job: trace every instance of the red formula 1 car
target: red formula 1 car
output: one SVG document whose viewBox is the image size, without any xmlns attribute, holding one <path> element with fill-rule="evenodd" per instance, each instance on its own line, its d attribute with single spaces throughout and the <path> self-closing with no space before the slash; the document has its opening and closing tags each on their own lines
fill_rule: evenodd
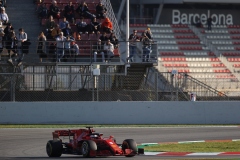
<svg viewBox="0 0 240 160">
<path fill-rule="evenodd" d="M 121 156 L 132 157 L 142 151 L 138 151 L 136 142 L 132 139 L 128 139 L 124 140 L 122 144 L 117 144 L 116 141 L 113 136 L 109 136 L 108 138 L 104 138 L 102 133 L 97 133 L 92 129 L 91 128 L 93 127 L 85 127 L 88 129 L 61 130 L 55 130 L 52 134 L 53 136 L 53 140 L 49 140 L 47 143 L 46 147 L 46 151 L 49 157 L 59 157 L 63 154 L 70 154 L 83 155 L 83 157 L 109 156 Z M 64 139 L 68 139 L 68 142 L 63 142 Z M 61 137 L 62 139 L 59 138 Z"/>
</svg>

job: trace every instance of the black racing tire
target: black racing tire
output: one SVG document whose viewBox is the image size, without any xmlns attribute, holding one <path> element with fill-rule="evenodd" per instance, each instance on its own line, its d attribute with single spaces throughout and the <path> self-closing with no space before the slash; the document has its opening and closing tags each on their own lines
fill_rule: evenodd
<svg viewBox="0 0 240 160">
<path fill-rule="evenodd" d="M 136 154 L 137 152 L 137 143 L 132 139 L 125 139 L 122 144 L 122 149 L 124 153 L 125 149 L 132 149 Z M 126 155 L 126 157 L 132 157 L 136 155 L 132 154 L 130 155 Z"/>
<path fill-rule="evenodd" d="M 60 157 L 62 155 L 63 149 L 62 142 L 59 140 L 49 140 L 46 145 L 46 151 L 48 156 L 51 157 Z"/>
<path fill-rule="evenodd" d="M 81 149 L 83 157 L 94 157 L 90 155 L 90 151 L 97 151 L 97 146 L 95 142 L 91 140 L 85 140 L 87 141 L 83 141 Z"/>
</svg>

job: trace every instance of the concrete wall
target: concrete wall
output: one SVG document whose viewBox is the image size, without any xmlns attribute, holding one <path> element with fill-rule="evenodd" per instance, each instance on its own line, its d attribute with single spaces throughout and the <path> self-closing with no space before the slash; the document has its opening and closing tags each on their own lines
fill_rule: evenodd
<svg viewBox="0 0 240 160">
<path fill-rule="evenodd" d="M 16 103 L 8 102 L 0 102 L 0 124 L 73 124 L 240 124 L 240 102 L 33 102 L 35 103 L 27 102 Z"/>
</svg>

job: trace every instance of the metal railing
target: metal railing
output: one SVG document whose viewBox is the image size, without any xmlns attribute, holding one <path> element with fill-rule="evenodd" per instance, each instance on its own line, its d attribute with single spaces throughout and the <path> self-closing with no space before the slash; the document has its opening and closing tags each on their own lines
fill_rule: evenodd
<svg viewBox="0 0 240 160">
<path fill-rule="evenodd" d="M 46 65 L 42 66 L 36 65 L 30 65 L 28 66 L 24 66 L 20 71 L 13 71 L 12 66 L 0 66 L 0 101 L 189 101 L 191 92 L 197 94 L 197 101 L 226 100 L 238 100 L 236 95 L 234 98 L 229 98 L 226 94 L 219 91 L 190 76 L 181 73 L 174 75 L 168 72 L 160 73 L 151 67 L 146 70 L 136 69 L 130 67 L 125 75 L 124 66 L 121 70 L 118 66 L 98 66 L 101 74 L 97 76 L 93 74 L 92 66 L 87 65 L 61 66 L 52 66 Z M 139 67 L 145 68 L 146 65 L 142 64 Z"/>
</svg>

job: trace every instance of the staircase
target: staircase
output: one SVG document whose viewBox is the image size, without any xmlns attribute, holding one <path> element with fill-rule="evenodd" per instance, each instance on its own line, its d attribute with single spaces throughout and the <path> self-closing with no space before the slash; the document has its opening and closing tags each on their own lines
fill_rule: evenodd
<svg viewBox="0 0 240 160">
<path fill-rule="evenodd" d="M 6 13 L 7 13 L 14 29 L 17 35 L 18 33 L 19 28 L 23 28 L 26 33 L 27 33 L 28 37 L 29 40 L 30 38 L 31 44 L 29 50 L 29 54 L 27 55 L 25 55 L 25 57 L 23 61 L 26 62 L 34 63 L 40 61 L 38 60 L 38 56 L 36 53 L 36 45 L 37 45 L 36 41 L 39 33 L 40 33 L 41 29 L 40 23 L 35 13 L 36 5 L 37 4 L 34 4 L 32 0 L 11 0 L 11 1 L 7 3 Z"/>
<path fill-rule="evenodd" d="M 152 64 L 148 64 L 134 63 L 135 64 L 131 64 L 131 66 L 127 68 L 127 74 L 126 76 L 122 76 L 116 75 L 114 76 L 114 80 L 112 86 L 112 90 L 139 90 L 142 84 L 148 67 L 152 67 Z M 124 68 L 125 70 L 124 66 L 119 66 L 118 71 L 123 71 Z"/>
</svg>

